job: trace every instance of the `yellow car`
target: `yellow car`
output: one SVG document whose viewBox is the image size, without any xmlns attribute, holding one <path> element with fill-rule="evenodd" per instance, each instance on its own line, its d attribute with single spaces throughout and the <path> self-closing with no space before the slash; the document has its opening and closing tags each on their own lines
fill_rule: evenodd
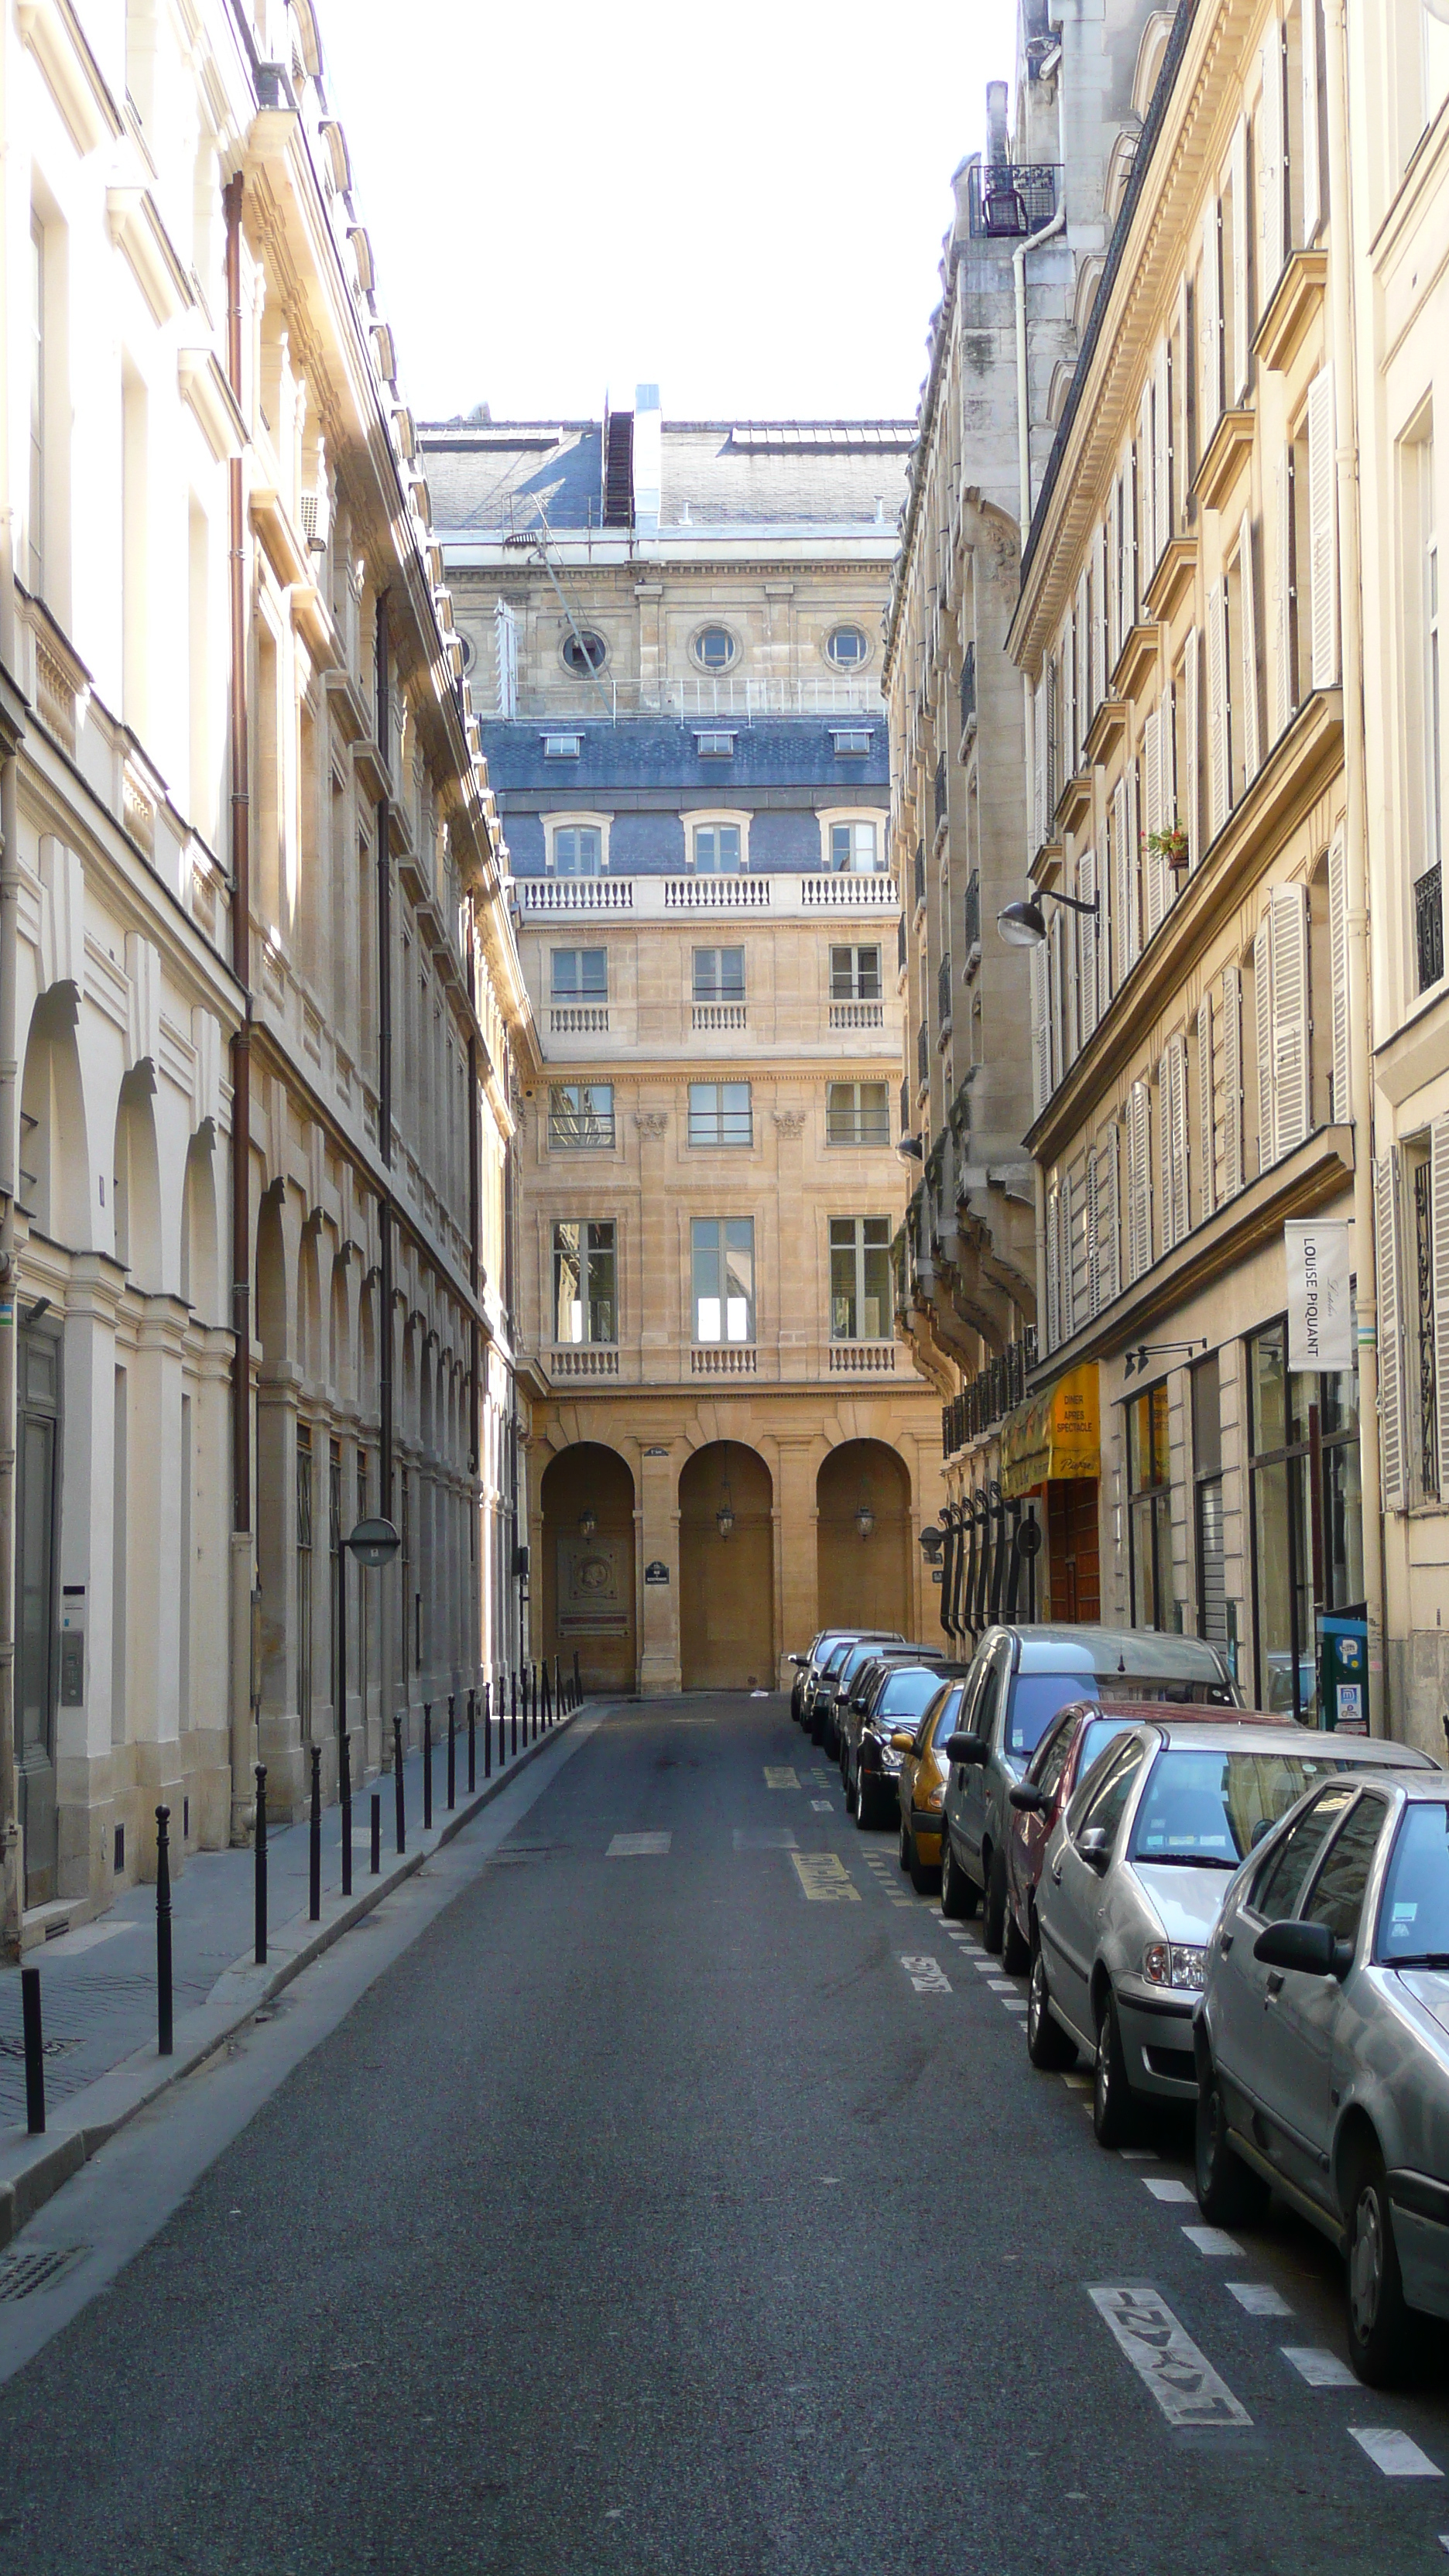
<svg viewBox="0 0 1449 2576">
<path fill-rule="evenodd" d="M 903 1755 L 899 1776 L 899 1858 L 918 1893 L 933 1892 L 940 1885 L 942 1814 L 948 1771 L 944 1748 L 955 1727 L 965 1685 L 963 1678 L 947 1680 L 928 1703 L 917 1726 L 910 1751 Z"/>
</svg>

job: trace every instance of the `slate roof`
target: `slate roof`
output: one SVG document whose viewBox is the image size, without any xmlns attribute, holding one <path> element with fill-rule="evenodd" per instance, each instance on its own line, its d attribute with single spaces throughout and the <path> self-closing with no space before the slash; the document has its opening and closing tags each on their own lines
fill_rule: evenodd
<svg viewBox="0 0 1449 2576">
<path fill-rule="evenodd" d="M 661 530 L 697 526 L 880 526 L 893 534 L 905 492 L 907 463 L 916 428 L 914 422 L 666 422 L 662 426 Z M 440 536 L 490 535 L 539 525 L 541 509 L 559 531 L 599 526 L 602 432 L 600 422 L 424 426 L 421 433 L 435 528 Z"/>
<path fill-rule="evenodd" d="M 664 788 L 708 793 L 721 807 L 748 804 L 761 789 L 788 787 L 831 789 L 839 805 L 877 801 L 889 786 L 888 729 L 884 707 L 862 717 L 764 719 L 749 725 L 740 720 L 680 722 L 666 717 L 629 718 L 615 726 L 608 722 L 483 719 L 479 728 L 494 791 L 499 794 L 548 791 L 565 801 L 589 802 L 589 791 Z M 832 727 L 856 726 L 871 733 L 869 754 L 836 757 Z M 701 731 L 732 732 L 736 748 L 729 758 L 701 756 L 697 746 Z M 545 758 L 543 744 L 546 734 L 580 736 L 578 758 Z"/>
</svg>

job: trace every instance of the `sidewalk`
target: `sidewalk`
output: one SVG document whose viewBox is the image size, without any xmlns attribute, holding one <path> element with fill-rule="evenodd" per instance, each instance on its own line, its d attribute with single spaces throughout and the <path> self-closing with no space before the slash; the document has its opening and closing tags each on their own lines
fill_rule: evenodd
<svg viewBox="0 0 1449 2576">
<path fill-rule="evenodd" d="M 205 2059 L 227 2036 L 451 1837 L 573 1720 L 568 1715 L 485 1781 L 480 1725 L 475 1792 L 468 1793 L 466 1733 L 458 1735 L 457 1807 L 446 1809 L 446 1741 L 433 1749 L 433 1828 L 423 1832 L 423 1758 L 420 1750 L 404 1759 L 407 1853 L 396 1856 L 393 1775 L 371 1781 L 353 1800 L 353 1884 L 350 1899 L 341 1897 L 340 1809 L 334 1804 L 322 1815 L 322 1913 L 316 1924 L 308 1918 L 310 1827 L 306 1821 L 268 1832 L 268 1961 L 254 1964 L 254 1853 L 249 1849 L 195 1853 L 171 1890 L 175 2053 L 165 2061 L 156 2054 L 155 1887 L 135 1885 L 102 1918 L 27 1954 L 24 1965 L 40 1967 L 48 2131 L 32 2139 L 26 2131 L 20 1969 L 0 1967 L 0 2246 L 133 2113 Z M 370 1815 L 373 1790 L 382 1794 L 381 1873 L 370 1872 Z"/>
</svg>

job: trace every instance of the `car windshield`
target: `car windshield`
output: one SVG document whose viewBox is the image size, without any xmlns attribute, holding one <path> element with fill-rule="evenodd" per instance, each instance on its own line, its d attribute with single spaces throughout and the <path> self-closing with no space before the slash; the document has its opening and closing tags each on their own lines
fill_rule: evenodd
<svg viewBox="0 0 1449 2576">
<path fill-rule="evenodd" d="M 932 1733 L 932 1747 L 942 1747 L 951 1733 L 956 1729 L 965 1684 L 956 1684 L 947 1694 L 937 1715 Z"/>
<path fill-rule="evenodd" d="M 893 1675 L 886 1681 L 874 1711 L 875 1720 L 918 1718 L 940 1686 L 940 1674 L 916 1668 L 908 1668 Z"/>
<path fill-rule="evenodd" d="M 1124 1716 L 1094 1718 L 1085 1728 L 1077 1768 L 1077 1777 L 1083 1778 L 1097 1758 L 1114 1739 L 1139 1721 Z"/>
<path fill-rule="evenodd" d="M 1224 1751 L 1168 1746 L 1160 1752 L 1138 1807 L 1131 1854 L 1135 1860 L 1231 1871 L 1310 1786 L 1345 1767 L 1331 1756 L 1259 1751 Z"/>
<path fill-rule="evenodd" d="M 1375 1956 L 1381 1961 L 1398 1966 L 1417 1965 L 1449 1966 L 1449 1806 L 1436 1802 L 1410 1805 L 1404 1813 L 1385 1880 Z"/>
<path fill-rule="evenodd" d="M 1054 1672 L 1018 1673 L 1012 1688 L 1005 1747 L 1010 1754 L 1025 1758 L 1034 1752 L 1055 1715 L 1072 1701 L 1098 1699 L 1101 1693 L 1094 1677 L 1078 1672 Z"/>
</svg>

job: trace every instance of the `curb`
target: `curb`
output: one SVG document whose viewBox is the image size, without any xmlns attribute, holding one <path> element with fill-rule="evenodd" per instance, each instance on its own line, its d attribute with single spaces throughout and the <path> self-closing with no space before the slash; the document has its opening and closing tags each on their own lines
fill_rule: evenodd
<svg viewBox="0 0 1449 2576">
<path fill-rule="evenodd" d="M 39 2209 L 131 2119 L 207 2062 L 251 2018 L 452 1839 L 594 1704 L 586 1700 L 514 1757 L 424 1836 L 420 1828 L 408 1851 L 348 1898 L 325 1899 L 319 1923 L 301 1915 L 269 1932 L 270 1961 L 262 1967 L 246 1954 L 221 1973 L 204 2003 L 176 2016 L 173 2055 L 163 2062 L 151 2042 L 95 2079 L 64 2104 L 64 2126 L 51 2127 L 37 2140 L 23 2134 L 13 2148 L 0 2147 L 0 2249 L 9 2244 Z"/>
</svg>

